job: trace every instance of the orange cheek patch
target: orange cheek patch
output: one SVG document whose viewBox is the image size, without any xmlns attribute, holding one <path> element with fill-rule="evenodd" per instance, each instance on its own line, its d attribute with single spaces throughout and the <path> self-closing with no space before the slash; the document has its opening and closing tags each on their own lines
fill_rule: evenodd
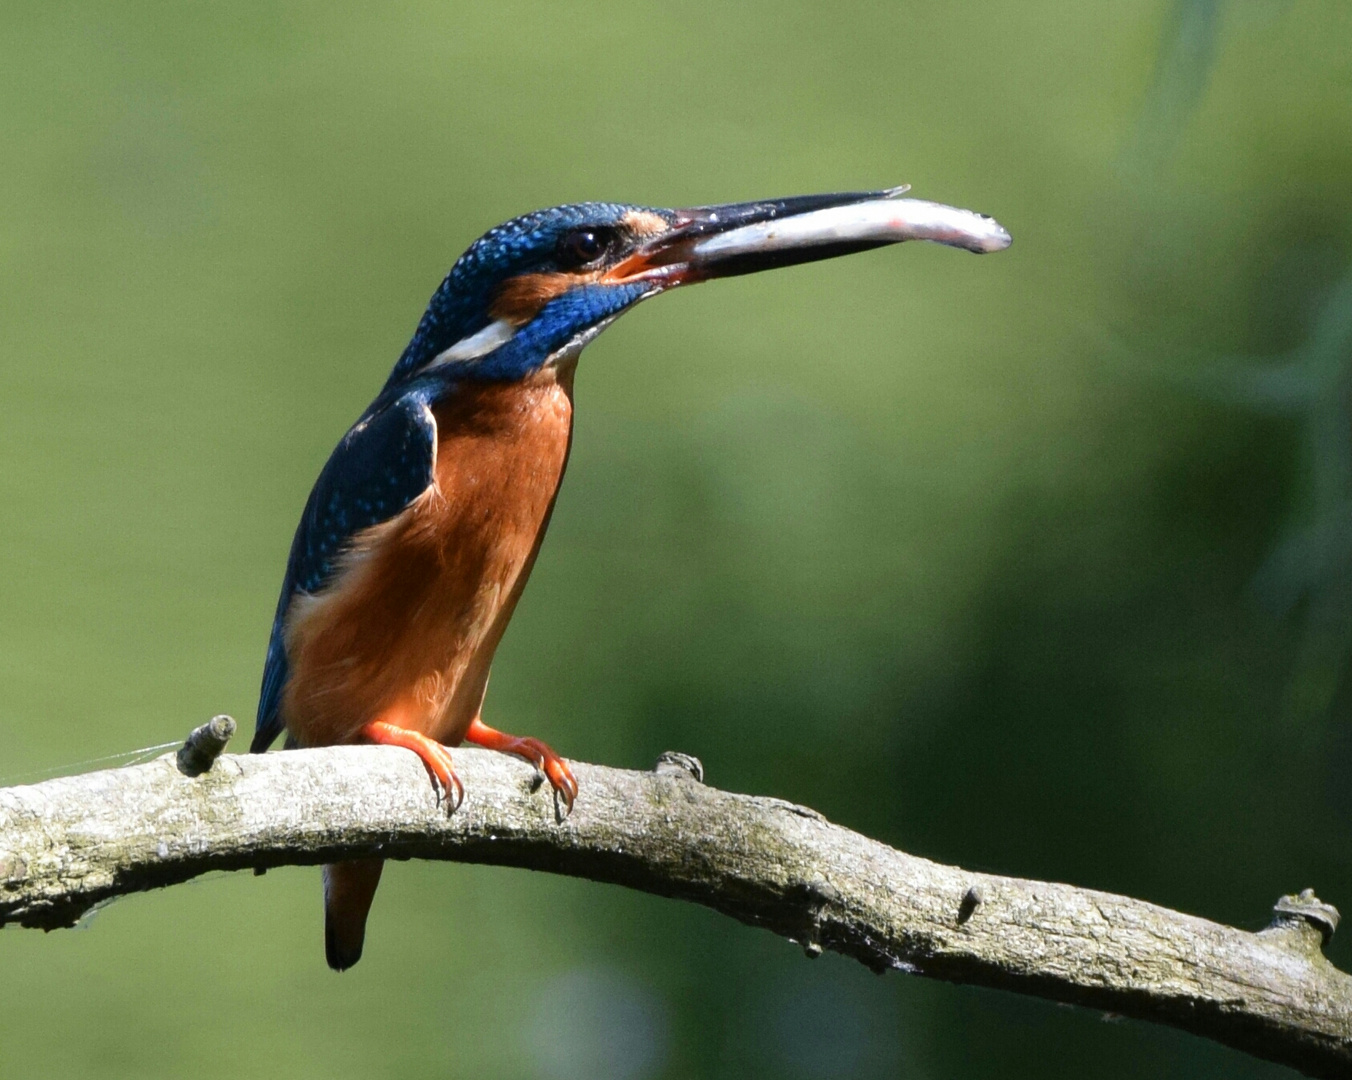
<svg viewBox="0 0 1352 1080">
<path fill-rule="evenodd" d="M 577 286 L 598 280 L 599 273 L 542 273 L 518 275 L 504 282 L 489 308 L 492 318 L 507 321 L 519 327 L 532 320 L 548 302 Z"/>
<path fill-rule="evenodd" d="M 519 326 L 530 322 L 546 303 L 567 291 L 573 284 L 571 275 L 560 273 L 535 273 L 522 275 L 509 279 L 502 284 L 490 308 L 490 313 L 493 318 L 507 321 Z"/>
</svg>

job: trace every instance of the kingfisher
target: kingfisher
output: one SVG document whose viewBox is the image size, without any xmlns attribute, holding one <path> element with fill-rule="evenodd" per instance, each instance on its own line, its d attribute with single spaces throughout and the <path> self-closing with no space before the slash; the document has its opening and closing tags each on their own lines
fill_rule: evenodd
<svg viewBox="0 0 1352 1080">
<path fill-rule="evenodd" d="M 422 758 L 438 799 L 453 813 L 465 796 L 447 748 L 467 742 L 525 758 L 547 778 L 561 813 L 571 811 L 579 786 L 567 762 L 544 742 L 495 730 L 481 718 L 491 663 L 541 547 L 567 464 L 572 436 L 574 376 L 579 353 L 620 315 L 643 300 L 681 285 L 823 259 L 915 238 L 981 252 L 1007 248 L 1010 234 L 988 216 L 912 198 L 897 188 L 676 209 L 598 202 L 571 204 L 529 213 L 491 229 L 460 255 L 438 288 L 380 392 L 338 443 L 313 486 L 293 539 L 267 650 L 252 752 L 264 752 L 285 729 L 287 748 L 370 742 L 406 748 Z M 365 859 L 324 866 L 325 950 L 329 967 L 344 971 L 359 960 L 383 860 Z"/>
</svg>

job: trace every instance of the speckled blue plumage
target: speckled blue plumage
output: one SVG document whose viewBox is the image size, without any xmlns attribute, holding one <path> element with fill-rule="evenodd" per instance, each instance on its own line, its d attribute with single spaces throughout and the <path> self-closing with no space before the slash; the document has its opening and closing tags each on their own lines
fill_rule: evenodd
<svg viewBox="0 0 1352 1080">
<path fill-rule="evenodd" d="M 464 252 L 435 293 L 415 333 L 379 395 L 337 445 L 315 483 L 295 533 L 268 646 L 252 751 L 265 750 L 283 730 L 280 705 L 288 674 L 283 626 L 291 603 L 298 593 L 314 594 L 330 583 L 346 548 L 358 534 L 401 513 L 430 486 L 435 455 L 436 427 L 430 408 L 473 380 L 513 381 L 526 377 L 578 334 L 619 313 L 643 297 L 649 288 L 641 284 L 583 285 L 552 300 L 506 344 L 484 357 L 422 370 L 440 351 L 489 324 L 488 308 L 498 287 L 510 277 L 550 268 L 561 237 L 572 228 L 618 223 L 634 206 L 586 202 L 528 214 L 493 229 Z"/>
<path fill-rule="evenodd" d="M 495 289 L 509 277 L 548 268 L 561 238 L 570 230 L 585 225 L 616 225 L 631 211 L 644 211 L 669 216 L 671 211 L 611 203 L 590 202 L 565 205 L 520 216 L 494 228 L 472 244 L 456 262 L 431 299 L 415 333 L 390 375 L 385 391 L 411 375 L 447 347 L 485 327 L 489 321 L 488 308 Z"/>
</svg>

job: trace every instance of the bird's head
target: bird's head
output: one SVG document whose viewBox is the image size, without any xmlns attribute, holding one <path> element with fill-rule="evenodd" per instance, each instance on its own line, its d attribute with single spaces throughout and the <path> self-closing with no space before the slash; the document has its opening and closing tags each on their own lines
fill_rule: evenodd
<svg viewBox="0 0 1352 1080">
<path fill-rule="evenodd" d="M 491 229 L 459 258 L 433 297 L 413 337 L 390 377 L 387 390 L 434 371 L 455 379 L 516 380 L 548 364 L 572 358 L 620 314 L 639 301 L 679 285 L 826 258 L 911 239 L 925 239 L 984 253 L 1008 247 L 1010 235 L 990 217 L 922 200 L 900 198 L 906 188 L 872 192 L 820 195 L 683 209 L 666 209 L 607 203 L 579 203 L 533 212 Z"/>
</svg>

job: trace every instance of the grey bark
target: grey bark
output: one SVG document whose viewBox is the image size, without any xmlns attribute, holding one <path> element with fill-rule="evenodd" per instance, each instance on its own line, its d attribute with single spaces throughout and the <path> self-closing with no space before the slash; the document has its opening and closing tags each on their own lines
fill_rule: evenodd
<svg viewBox="0 0 1352 1080">
<path fill-rule="evenodd" d="M 810 956 L 828 948 L 854 957 L 879 972 L 891 969 L 1014 991 L 1172 1025 L 1320 1077 L 1352 1077 L 1352 978 L 1330 965 L 1320 949 L 1337 916 L 1310 893 L 1283 898 L 1268 929 L 1254 934 L 1125 897 L 1065 885 L 975 873 L 911 856 L 830 823 L 814 811 L 779 800 L 723 792 L 699 783 L 693 759 L 668 754 L 652 774 L 575 763 L 580 792 L 573 814 L 560 821 L 554 801 L 528 764 L 468 747 L 454 755 L 468 795 L 458 812 L 447 815 L 416 756 L 392 747 L 344 747 L 253 756 L 222 756 L 205 773 L 188 777 L 171 754 L 147 764 L 0 790 L 0 922 L 49 929 L 71 925 L 93 906 L 122 894 L 179 883 L 209 871 L 320 863 L 362 856 L 444 859 L 522 867 L 582 877 L 700 903 L 800 943 Z"/>
</svg>

